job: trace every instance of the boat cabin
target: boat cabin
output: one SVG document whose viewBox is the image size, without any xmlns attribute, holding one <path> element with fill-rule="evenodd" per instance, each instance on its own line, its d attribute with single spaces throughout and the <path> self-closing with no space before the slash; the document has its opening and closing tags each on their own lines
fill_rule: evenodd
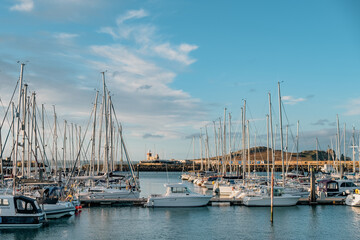
<svg viewBox="0 0 360 240">
<path fill-rule="evenodd" d="M 166 189 L 167 187 L 166 195 L 179 194 L 190 194 L 191 192 L 185 184 L 180 183 L 178 184 L 165 184 Z"/>
<path fill-rule="evenodd" d="M 0 195 L 0 228 L 26 227 L 30 227 L 34 226 L 37 227 L 41 226 L 43 222 L 45 222 L 44 214 L 36 201 L 36 200 L 23 196 Z"/>
<path fill-rule="evenodd" d="M 324 192 L 328 197 L 340 195 L 347 195 L 354 191 L 354 190 L 358 188 L 351 180 L 335 180 L 328 179 L 324 180 L 320 180 L 318 183 L 317 190 L 320 192 Z"/>
</svg>

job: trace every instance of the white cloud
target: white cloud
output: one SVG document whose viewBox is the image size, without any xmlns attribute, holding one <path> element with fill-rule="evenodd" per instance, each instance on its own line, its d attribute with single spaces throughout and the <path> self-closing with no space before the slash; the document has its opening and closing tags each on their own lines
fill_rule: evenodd
<svg viewBox="0 0 360 240">
<path fill-rule="evenodd" d="M 306 99 L 304 98 L 295 98 L 292 96 L 283 96 L 282 99 L 284 104 L 288 104 L 292 105 L 296 104 L 300 102 L 306 101 Z"/>
<path fill-rule="evenodd" d="M 177 61 L 186 65 L 190 65 L 196 61 L 195 59 L 191 59 L 188 55 L 188 53 L 198 48 L 199 47 L 195 45 L 183 44 L 177 47 L 171 47 L 169 43 L 165 43 L 154 47 L 154 51 L 160 56 L 167 59 Z"/>
<path fill-rule="evenodd" d="M 198 48 L 198 46 L 191 44 L 183 43 L 179 45 L 174 45 L 168 42 L 161 41 L 162 37 L 158 32 L 156 27 L 149 23 L 135 23 L 137 22 L 128 23 L 127 20 L 134 19 L 140 19 L 149 15 L 146 11 L 142 9 L 138 10 L 131 10 L 126 13 L 118 18 L 116 22 L 117 26 L 115 27 L 102 27 L 99 32 L 108 34 L 114 38 L 114 40 L 120 40 L 125 39 L 134 42 L 139 45 L 138 52 L 141 51 L 143 54 L 152 55 L 169 60 L 175 61 L 181 63 L 185 65 L 189 65 L 197 61 L 189 56 L 190 53 Z"/>
<path fill-rule="evenodd" d="M 344 107 L 346 110 L 347 111 L 343 114 L 349 116 L 353 116 L 360 115 L 360 98 L 356 98 L 348 101 L 348 102 Z"/>
<path fill-rule="evenodd" d="M 137 10 L 130 10 L 125 14 L 117 18 L 117 24 L 120 25 L 126 21 L 132 19 L 138 19 L 143 18 L 147 16 L 148 16 L 148 14 L 145 10 L 141 9 Z"/>
<path fill-rule="evenodd" d="M 17 2 L 21 2 L 18 4 L 13 5 L 15 6 L 10 7 L 10 10 L 13 11 L 29 12 L 33 10 L 34 6 L 34 4 L 33 0 L 20 0 Z"/>
<path fill-rule="evenodd" d="M 64 40 L 65 39 L 71 39 L 75 38 L 79 36 L 78 34 L 64 33 L 55 33 L 54 36 L 55 38 Z"/>
</svg>

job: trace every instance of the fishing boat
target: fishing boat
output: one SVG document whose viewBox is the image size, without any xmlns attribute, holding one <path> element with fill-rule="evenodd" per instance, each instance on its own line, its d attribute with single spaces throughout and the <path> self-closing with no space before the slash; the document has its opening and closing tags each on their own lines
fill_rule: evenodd
<svg viewBox="0 0 360 240">
<path fill-rule="evenodd" d="M 260 191 L 252 194 L 249 194 L 243 198 L 243 204 L 246 206 L 262 206 L 267 207 L 271 206 L 271 200 L 270 191 L 268 191 L 268 188 L 262 188 Z M 284 193 L 284 188 L 282 187 L 275 187 L 274 189 L 273 206 L 277 207 L 292 206 L 296 205 L 298 201 L 300 198 L 300 196 L 296 196 Z"/>
<path fill-rule="evenodd" d="M 39 206 L 36 200 L 23 196 L 4 195 L 0 195 L 0 228 L 4 229 L 17 228 L 38 228 L 42 226 L 46 221 L 45 214 Z"/>
<path fill-rule="evenodd" d="M 154 194 L 149 196 L 146 205 L 148 207 L 197 207 L 206 206 L 212 197 L 212 196 L 208 195 L 204 195 L 192 192 L 188 188 L 185 184 L 181 183 L 176 183 L 174 184 L 165 184 L 166 189 L 166 193 L 162 195 Z"/>
</svg>

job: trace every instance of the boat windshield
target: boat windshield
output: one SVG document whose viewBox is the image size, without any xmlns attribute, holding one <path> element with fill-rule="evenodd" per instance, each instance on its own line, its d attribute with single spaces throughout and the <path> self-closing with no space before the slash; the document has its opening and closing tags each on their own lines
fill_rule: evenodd
<svg viewBox="0 0 360 240">
<path fill-rule="evenodd" d="M 171 187 L 171 192 L 174 193 L 190 193 L 190 191 L 185 187 Z"/>
</svg>

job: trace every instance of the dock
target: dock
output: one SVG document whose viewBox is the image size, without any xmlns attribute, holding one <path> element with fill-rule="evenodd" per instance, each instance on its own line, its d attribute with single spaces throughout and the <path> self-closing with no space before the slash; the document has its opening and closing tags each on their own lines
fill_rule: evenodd
<svg viewBox="0 0 360 240">
<path fill-rule="evenodd" d="M 135 206 L 140 207 L 144 206 L 147 201 L 147 198 L 138 198 L 136 199 L 105 199 L 107 200 L 101 199 L 81 199 L 81 203 L 83 207 L 102 206 L 106 205 L 111 206 Z M 297 205 L 345 205 L 345 198 L 327 197 L 329 198 L 319 199 L 315 202 L 310 202 L 308 198 L 300 198 Z M 239 206 L 243 205 L 242 200 L 238 199 L 219 197 L 213 197 L 209 202 L 208 206 Z"/>
</svg>

